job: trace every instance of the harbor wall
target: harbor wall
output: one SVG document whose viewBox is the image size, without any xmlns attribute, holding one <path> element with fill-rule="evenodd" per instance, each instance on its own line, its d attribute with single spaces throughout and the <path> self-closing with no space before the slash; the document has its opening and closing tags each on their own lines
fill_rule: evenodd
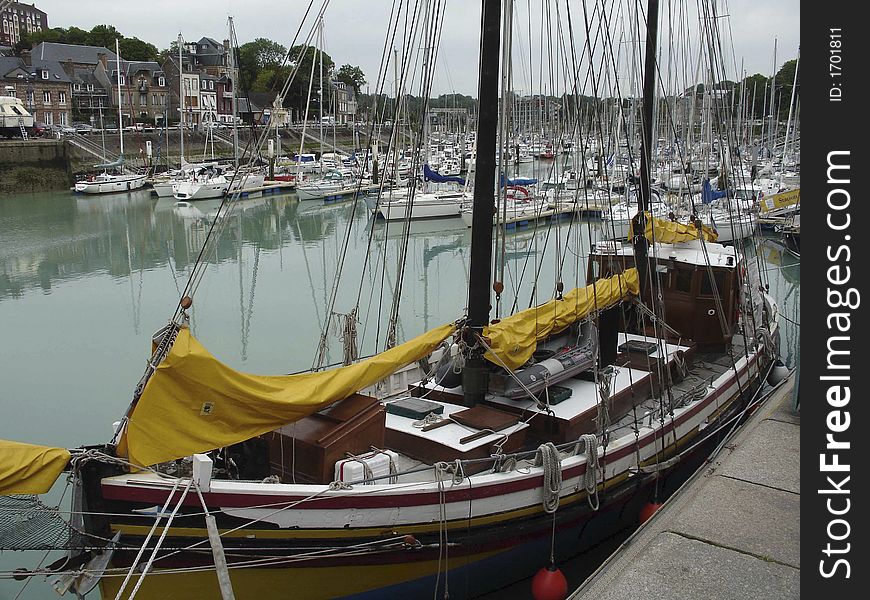
<svg viewBox="0 0 870 600">
<path fill-rule="evenodd" d="M 39 139 L 24 141 L 18 140 L 0 141 L 0 194 L 19 193 L 28 193 L 69 188 L 72 184 L 73 180 L 68 147 L 64 141 Z"/>
<path fill-rule="evenodd" d="M 97 171 L 95 164 L 103 162 L 92 154 L 62 138 L 33 138 L 28 140 L 16 140 L 0 141 L 0 194 L 23 193 L 67 189 L 73 185 L 76 175 Z M 167 158 L 170 165 L 177 165 L 180 158 L 180 140 L 177 130 L 167 132 L 135 132 L 124 135 L 125 164 L 134 168 L 145 168 L 151 165 L 147 159 L 146 142 L 151 141 L 152 160 L 164 166 Z M 233 155 L 232 146 L 225 141 L 215 140 L 201 132 L 189 132 L 185 134 L 185 159 L 189 161 L 208 160 L 213 156 L 218 159 L 230 159 Z M 120 153 L 120 140 L 117 133 L 104 135 L 90 134 L 85 137 L 95 149 L 105 146 L 106 152 L 114 156 Z M 301 132 L 296 130 L 282 130 L 280 154 L 289 155 L 299 151 Z M 324 142 L 323 151 L 330 151 L 333 142 L 343 149 L 352 149 L 354 144 L 354 136 L 346 131 L 334 137 L 330 135 Z M 243 154 L 253 146 L 250 130 L 240 130 L 239 144 Z M 308 152 L 320 152 L 320 141 L 308 138 L 302 150 Z M 223 128 L 219 135 L 226 140 L 232 137 L 232 132 Z"/>
</svg>

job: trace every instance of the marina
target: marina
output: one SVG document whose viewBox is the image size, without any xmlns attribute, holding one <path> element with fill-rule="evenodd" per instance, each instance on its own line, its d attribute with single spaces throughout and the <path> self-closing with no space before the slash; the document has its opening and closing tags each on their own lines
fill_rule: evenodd
<svg viewBox="0 0 870 600">
<path fill-rule="evenodd" d="M 4 128 L 26 150 L 32 136 L 55 135 L 52 160 L 2 143 L 0 189 L 30 181 L 34 192 L 0 195 L 0 320 L 18 349 L 4 364 L 7 393 L 28 408 L 0 429 L 0 595 L 36 600 L 50 593 L 120 599 L 277 598 L 529 598 L 547 600 L 640 593 L 665 564 L 689 573 L 694 568 L 674 536 L 697 513 L 696 550 L 705 565 L 721 530 L 753 528 L 703 497 L 739 461 L 774 412 L 792 426 L 800 423 L 800 57 L 783 61 L 775 39 L 770 79 L 737 67 L 730 27 L 723 47 L 720 3 L 646 0 L 644 7 L 616 0 L 609 7 L 542 2 L 543 13 L 520 0 L 480 0 L 476 96 L 436 95 L 453 9 L 439 2 L 397 2 L 375 28 L 385 44 L 375 73 L 332 57 L 344 13 L 312 0 L 288 47 L 261 37 L 241 45 L 236 28 L 250 16 L 226 18 L 224 39 L 178 37 L 165 51 L 107 28 L 5 28 L 20 37 L 1 59 L 11 99 L 1 106 L 20 126 Z M 723 563 L 655 586 L 662 597 L 737 597 Z M 799 566 L 791 552 L 768 580 L 756 561 L 757 588 L 746 597 L 795 597 Z M 39 190 L 40 168 L 58 175 L 65 163 L 71 190 Z M 3 0 L 0 11 L 46 25 L 46 14 Z M 765 560 L 765 549 L 747 536 L 732 547 Z M 784 528 L 775 553 L 797 547 L 796 529 Z M 786 460 L 797 431 L 791 428 L 782 451 L 759 464 Z M 798 453 L 773 479 L 793 482 Z M 100 159 L 73 173 L 73 156 Z M 764 503 L 762 489 L 734 492 Z M 45 81 L 41 104 L 34 103 L 37 81 Z"/>
</svg>

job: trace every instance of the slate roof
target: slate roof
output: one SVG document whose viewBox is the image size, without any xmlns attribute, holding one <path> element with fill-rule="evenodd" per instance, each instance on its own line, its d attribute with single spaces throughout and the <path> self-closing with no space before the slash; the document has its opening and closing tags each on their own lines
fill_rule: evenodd
<svg viewBox="0 0 870 600">
<path fill-rule="evenodd" d="M 53 42 L 42 42 L 32 49 L 32 55 L 35 61 L 37 59 L 44 60 L 52 60 L 62 62 L 69 60 L 75 63 L 95 65 L 99 62 L 98 54 L 106 54 L 109 61 L 116 61 L 116 56 L 113 52 L 104 47 L 89 46 L 57 43 Z"/>
<path fill-rule="evenodd" d="M 36 77 L 40 81 L 46 82 L 50 81 L 56 83 L 71 83 L 71 79 L 61 66 L 59 62 L 50 60 L 32 60 L 32 66 L 28 67 L 21 58 L 15 57 L 0 57 L 0 77 L 7 78 L 7 75 L 19 69 L 24 73 L 39 73 L 44 70 L 48 72 L 48 79 L 43 79 L 40 74 Z M 11 77 L 17 79 L 17 77 Z"/>
</svg>

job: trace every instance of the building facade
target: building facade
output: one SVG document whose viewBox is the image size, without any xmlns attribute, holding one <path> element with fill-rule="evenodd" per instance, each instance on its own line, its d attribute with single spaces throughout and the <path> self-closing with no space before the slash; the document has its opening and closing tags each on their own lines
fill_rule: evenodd
<svg viewBox="0 0 870 600">
<path fill-rule="evenodd" d="M 357 109 L 357 104 L 354 89 L 347 83 L 333 79 L 332 84 L 334 92 L 334 96 L 335 118 L 336 124 L 351 124 L 355 121 Z"/>
<path fill-rule="evenodd" d="M 48 125 L 66 126 L 72 123 L 72 104 L 71 81 L 60 64 L 56 61 L 35 60 L 29 52 L 25 51 L 21 57 L 0 57 L 0 78 L 2 82 L 4 95 L 18 97 L 33 117 L 34 121 Z"/>
<path fill-rule="evenodd" d="M 113 108 L 117 106 L 117 89 L 113 90 L 108 75 L 116 62 L 116 55 L 107 48 L 102 47 L 44 42 L 35 46 L 30 52 L 35 60 L 58 61 L 71 81 L 72 92 L 71 115 L 74 122 L 85 122 L 97 127 L 101 127 L 101 120 L 107 125 L 118 121 Z"/>
<path fill-rule="evenodd" d="M 4 10 L 0 14 L 0 22 L 2 22 L 2 29 L 0 29 L 0 45 L 15 46 L 21 39 L 22 35 L 48 29 L 48 23 L 47 14 L 32 4 L 13 2 Z"/>
</svg>

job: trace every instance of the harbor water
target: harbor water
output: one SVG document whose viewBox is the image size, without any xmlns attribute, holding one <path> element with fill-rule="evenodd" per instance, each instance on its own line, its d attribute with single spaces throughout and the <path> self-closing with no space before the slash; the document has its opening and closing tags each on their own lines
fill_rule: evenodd
<svg viewBox="0 0 870 600">
<path fill-rule="evenodd" d="M 107 441 L 114 423 L 124 414 L 150 353 L 151 335 L 171 318 L 220 204 L 219 200 L 182 204 L 140 192 L 87 198 L 66 192 L 0 197 L 0 338 L 4 344 L 0 364 L 0 438 L 64 448 Z M 404 224 L 373 219 L 362 200 L 330 204 L 298 201 L 292 193 L 239 200 L 216 233 L 221 236 L 213 255 L 202 257 L 208 265 L 190 310 L 192 331 L 215 356 L 235 369 L 260 374 L 283 374 L 311 368 L 324 330 L 328 336 L 328 363 L 341 362 L 340 318 L 358 306 L 356 326 L 361 356 L 384 348 L 393 302 L 397 302 L 396 338 L 401 341 L 465 314 L 470 232 L 459 218 Z M 603 231 L 601 221 L 568 219 L 509 232 L 497 242 L 504 259 L 504 291 L 491 316 L 503 316 L 551 298 L 558 280 L 568 289 L 585 283 L 586 256 Z M 800 262 L 772 235 L 760 244 L 757 264 L 767 272 L 771 294 L 778 302 L 783 321 L 782 357 L 791 367 L 797 362 L 800 315 Z M 59 597 L 40 576 L 21 591 L 23 583 L 0 577 L 0 598 L 46 599 Z M 38 564 L 43 555 L 0 552 L 0 572 Z M 49 506 L 59 502 L 61 483 L 43 499 Z M 500 597 L 529 598 L 519 587 Z"/>
</svg>

